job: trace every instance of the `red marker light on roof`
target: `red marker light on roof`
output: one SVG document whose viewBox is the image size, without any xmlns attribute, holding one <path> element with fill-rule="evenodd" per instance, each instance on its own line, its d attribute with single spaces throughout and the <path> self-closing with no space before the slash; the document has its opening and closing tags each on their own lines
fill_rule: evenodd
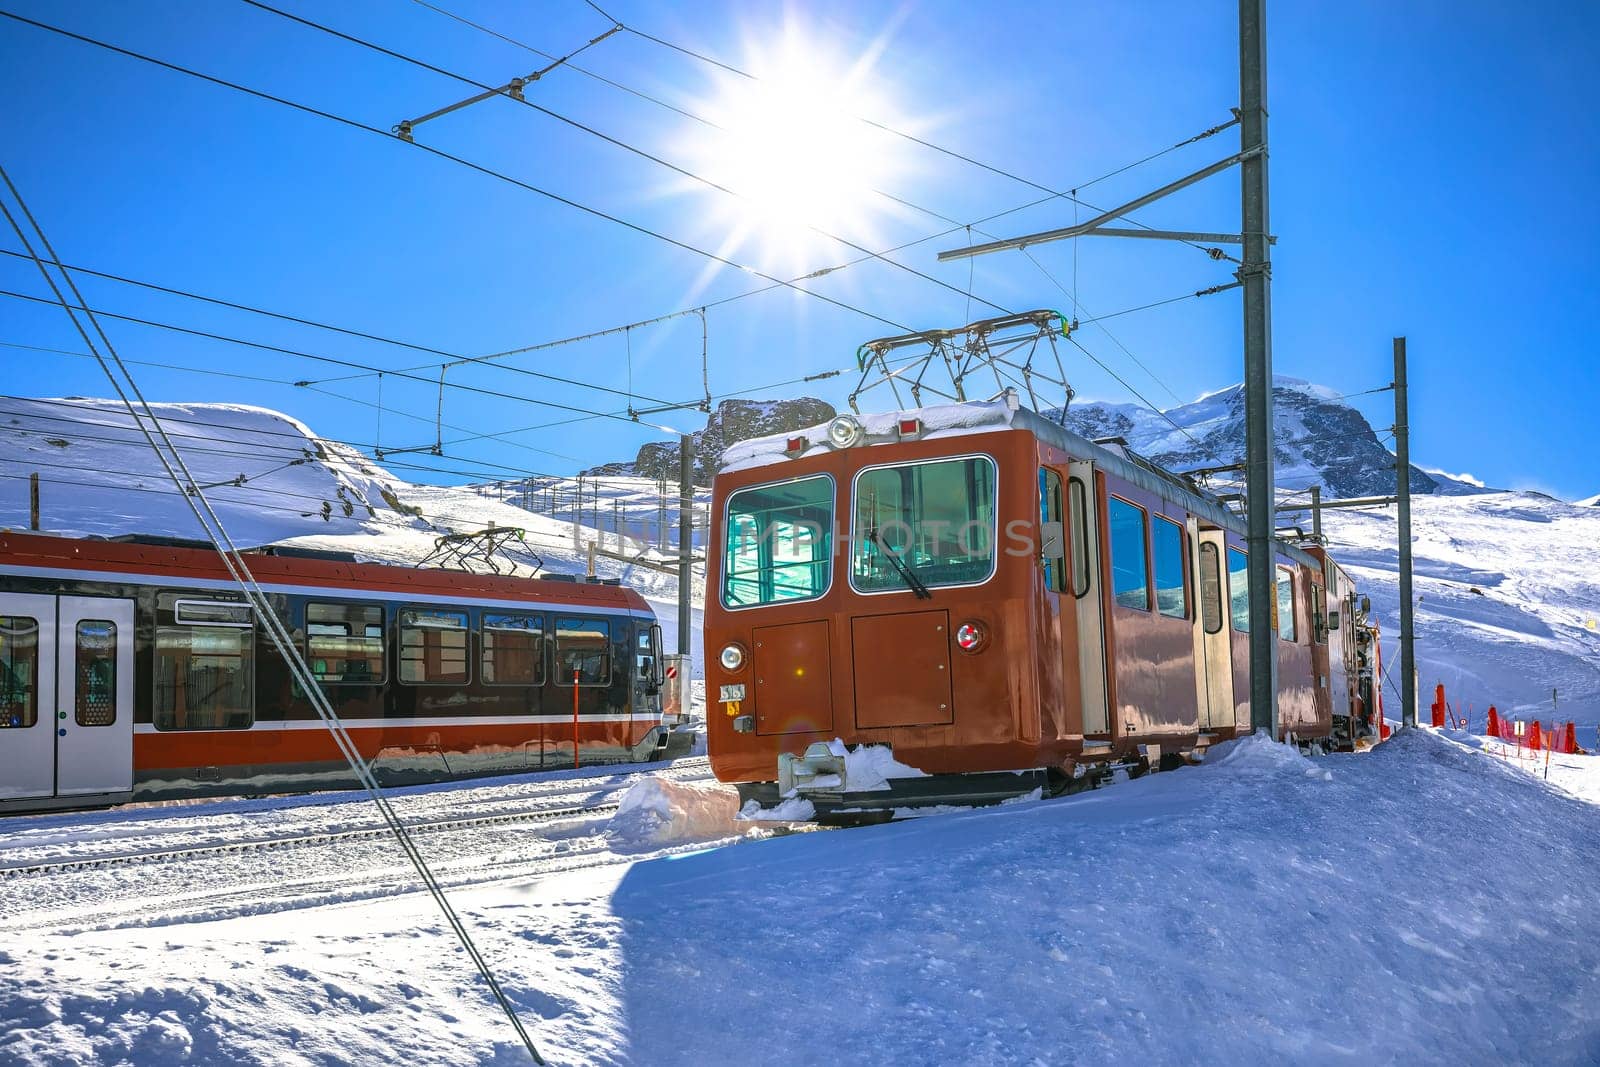
<svg viewBox="0 0 1600 1067">
<path fill-rule="evenodd" d="M 802 436 L 797 436 L 788 438 L 786 444 L 786 454 L 792 458 L 796 457 L 805 451 L 806 445 L 806 438 Z"/>
<path fill-rule="evenodd" d="M 919 418 L 901 418 L 898 422 L 898 432 L 901 439 L 917 437 L 922 431 L 922 425 Z"/>
</svg>

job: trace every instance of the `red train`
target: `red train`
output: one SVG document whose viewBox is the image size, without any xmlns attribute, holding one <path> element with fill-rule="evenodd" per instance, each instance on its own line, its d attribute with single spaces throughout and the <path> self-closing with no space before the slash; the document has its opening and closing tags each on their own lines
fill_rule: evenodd
<svg viewBox="0 0 1600 1067">
<path fill-rule="evenodd" d="M 210 547 L 146 539 L 84 540 L 0 532 L 0 811 L 39 810 L 168 797 L 343 787 L 355 782 L 328 732 Z M 648 604 L 634 591 L 611 583 L 546 577 L 529 579 L 358 563 L 348 557 L 278 548 L 248 555 L 250 567 L 379 781 L 394 784 L 656 757 L 668 743 L 660 706 L 661 633 Z"/>
<path fill-rule="evenodd" d="M 717 777 L 767 805 L 796 789 L 822 812 L 991 799 L 1093 782 L 1118 762 L 1142 770 L 1250 730 L 1245 532 L 1242 521 L 1213 498 L 1114 443 L 1090 442 L 1010 400 L 839 419 L 807 431 L 735 445 L 715 483 L 704 629 L 710 759 Z M 1284 737 L 1349 745 L 1363 726 L 1364 644 L 1353 584 L 1326 552 L 1276 544 L 1276 613 L 1281 730 Z M 825 742 L 888 747 L 895 760 L 925 775 L 888 779 L 888 788 L 852 789 L 849 761 Z"/>
</svg>

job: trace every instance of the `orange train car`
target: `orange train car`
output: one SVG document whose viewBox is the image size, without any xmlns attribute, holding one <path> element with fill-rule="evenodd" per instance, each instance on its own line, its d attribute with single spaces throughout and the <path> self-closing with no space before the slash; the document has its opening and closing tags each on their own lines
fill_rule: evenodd
<svg viewBox="0 0 1600 1067">
<path fill-rule="evenodd" d="M 1246 528 L 1212 496 L 1113 443 L 1087 440 L 1009 399 L 839 419 L 808 430 L 734 445 L 714 483 L 704 630 L 710 760 L 716 776 L 767 806 L 788 795 L 804 795 L 821 813 L 993 799 L 1092 782 L 1120 763 L 1141 771 L 1250 730 Z M 1351 596 L 1348 578 L 1329 560 L 1277 541 L 1275 620 L 1281 736 L 1307 742 L 1335 739 L 1335 719 L 1351 723 L 1356 618 L 1329 606 Z M 848 746 L 880 746 L 910 773 L 855 790 L 836 739 Z"/>
<path fill-rule="evenodd" d="M 139 538 L 77 539 L 0 532 L 0 812 L 104 805 L 139 799 L 345 787 L 356 783 L 330 735 L 213 549 L 203 543 Z M 639 593 L 615 584 L 549 576 L 531 579 L 362 563 L 349 556 L 280 548 L 247 553 L 250 568 L 361 752 L 386 784 L 657 758 L 669 739 L 660 708 L 660 628 Z"/>
</svg>

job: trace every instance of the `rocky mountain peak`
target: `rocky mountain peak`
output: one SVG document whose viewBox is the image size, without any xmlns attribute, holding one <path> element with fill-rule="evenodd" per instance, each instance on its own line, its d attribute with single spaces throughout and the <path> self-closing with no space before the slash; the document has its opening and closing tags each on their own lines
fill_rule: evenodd
<svg viewBox="0 0 1600 1067">
<path fill-rule="evenodd" d="M 826 422 L 838 413 L 833 406 L 820 399 L 803 397 L 794 399 L 772 400 L 730 399 L 722 401 L 708 417 L 706 427 L 694 433 L 694 480 L 697 485 L 709 485 L 720 464 L 721 453 L 731 444 L 757 437 L 792 431 Z M 584 471 L 584 475 L 628 475 L 664 480 L 676 485 L 679 475 L 679 444 L 676 440 L 643 444 L 633 461 L 608 464 Z"/>
</svg>

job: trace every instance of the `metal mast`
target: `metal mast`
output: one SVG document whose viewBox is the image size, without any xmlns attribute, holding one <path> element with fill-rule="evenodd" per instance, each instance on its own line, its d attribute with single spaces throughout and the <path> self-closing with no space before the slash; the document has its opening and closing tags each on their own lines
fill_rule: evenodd
<svg viewBox="0 0 1600 1067">
<path fill-rule="evenodd" d="M 1276 602 L 1272 367 L 1268 238 L 1268 201 L 1265 27 L 1265 0 L 1239 0 L 1242 262 L 1238 275 L 1243 287 L 1245 374 L 1246 452 L 1251 685 L 1250 692 L 1252 728 L 1276 738 L 1278 721 L 1276 636 L 1273 625 Z"/>
<path fill-rule="evenodd" d="M 1268 231 L 1265 27 L 1265 0 L 1239 0 L 1240 102 L 1236 119 L 1241 131 L 1241 151 L 1077 225 L 940 252 L 940 262 L 1082 236 L 1126 236 L 1187 241 L 1228 239 L 1225 235 L 1163 230 L 1111 229 L 1106 224 L 1237 164 L 1241 166 L 1242 231 L 1238 239 L 1243 251 L 1236 277 L 1244 293 L 1245 391 L 1252 727 L 1277 734 L 1275 604 L 1275 533 L 1269 249 L 1274 240 Z"/>
<path fill-rule="evenodd" d="M 693 473 L 693 439 L 686 434 L 680 437 L 678 576 L 678 613 L 676 639 L 678 654 L 685 656 L 691 656 L 691 629 L 693 562 L 693 510 L 694 496 Z"/>
<path fill-rule="evenodd" d="M 1400 654 L 1400 680 L 1403 727 L 1416 726 L 1417 699 L 1414 642 L 1412 541 L 1410 512 L 1409 443 L 1406 351 L 1406 338 L 1400 337 L 1393 340 L 1395 406 L 1396 496 L 1398 516 Z"/>
</svg>

